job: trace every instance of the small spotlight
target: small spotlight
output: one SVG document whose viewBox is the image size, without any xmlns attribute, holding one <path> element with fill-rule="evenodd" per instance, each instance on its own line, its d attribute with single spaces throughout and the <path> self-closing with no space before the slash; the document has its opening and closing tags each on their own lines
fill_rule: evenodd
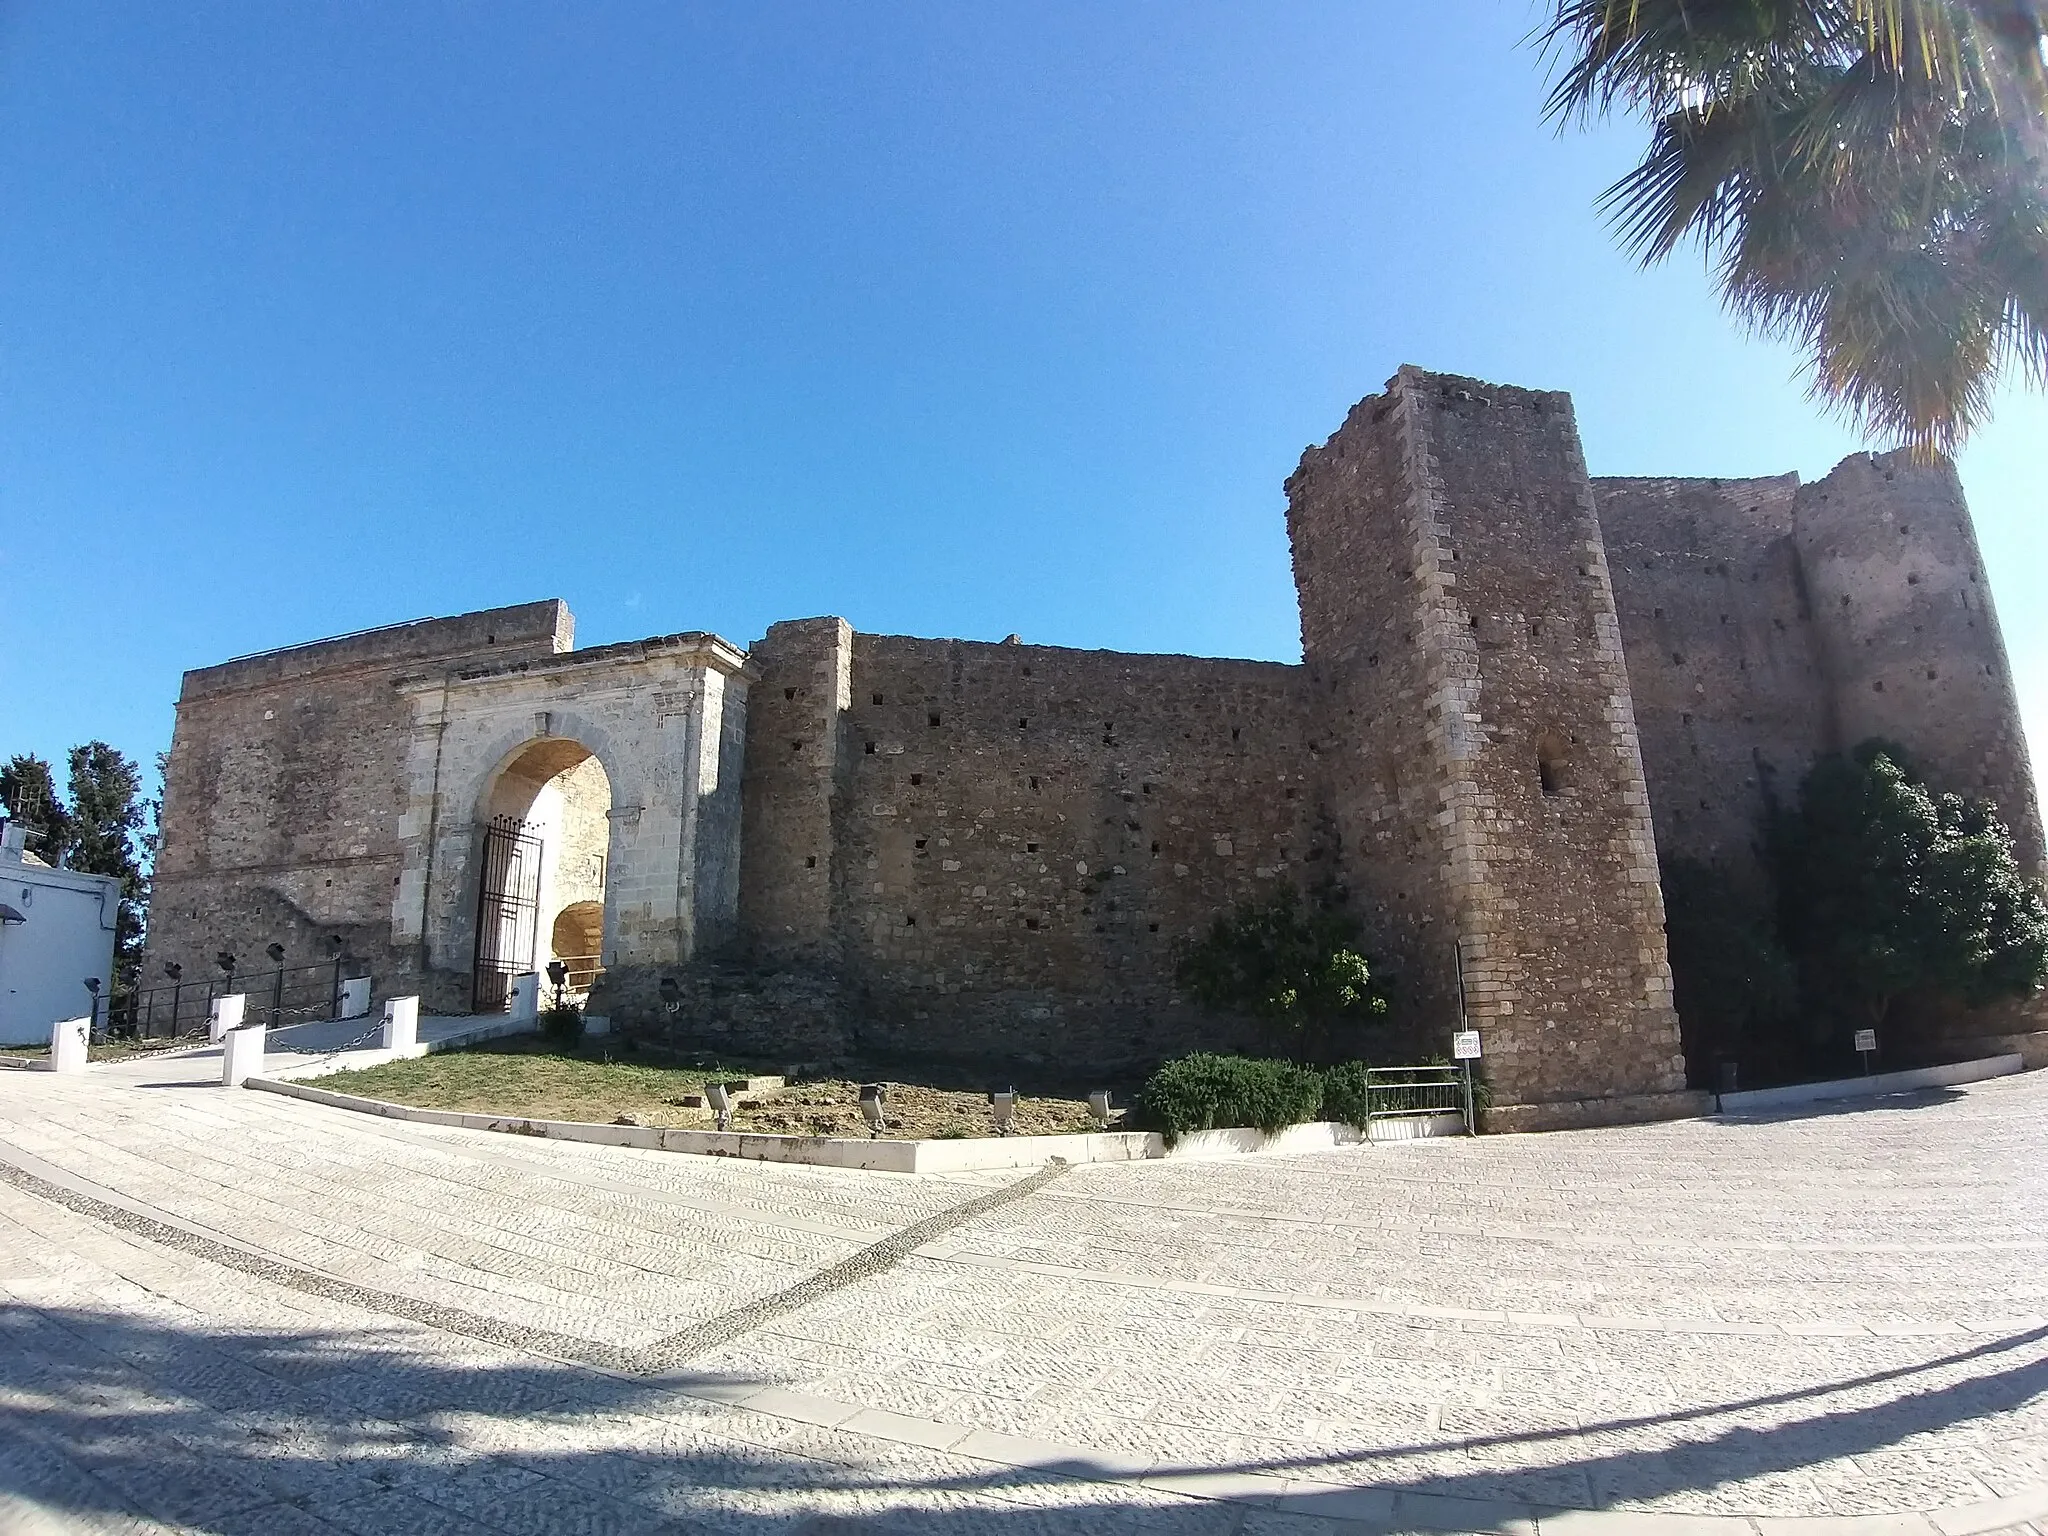
<svg viewBox="0 0 2048 1536">
<path fill-rule="evenodd" d="M 182 977 L 182 965 L 176 962 L 166 962 L 163 967 L 165 974 L 174 982 L 180 981 Z"/>
<path fill-rule="evenodd" d="M 886 1085 L 881 1083 L 870 1083 L 862 1086 L 859 1093 L 859 1101 L 861 1112 L 873 1138 L 879 1136 L 882 1130 L 887 1129 L 882 1107 L 886 1097 Z"/>
<path fill-rule="evenodd" d="M 234 974 L 237 964 L 237 957 L 229 951 L 223 950 L 216 953 L 215 962 L 218 967 L 231 978 Z"/>
<path fill-rule="evenodd" d="M 1110 1092 L 1105 1089 L 1091 1092 L 1088 1097 L 1088 1102 L 1092 1121 L 1097 1131 L 1107 1130 L 1110 1121 L 1111 1108 L 1110 1101 Z"/>
<path fill-rule="evenodd" d="M 705 1101 L 715 1113 L 717 1130 L 723 1132 L 731 1130 L 732 1107 L 731 1096 L 732 1085 L 721 1083 L 705 1083 Z"/>
<path fill-rule="evenodd" d="M 1010 1131 L 1016 1108 L 1016 1094 L 1014 1087 L 1006 1091 L 989 1093 L 989 1101 L 998 1135 L 1007 1136 Z"/>
<path fill-rule="evenodd" d="M 681 987 L 673 976 L 663 976 L 659 983 L 658 992 L 665 1009 L 672 1013 L 679 1009 L 681 998 Z"/>
<path fill-rule="evenodd" d="M 266 947 L 266 952 L 273 963 L 281 965 L 285 957 L 285 948 L 281 943 L 273 942 Z"/>
</svg>

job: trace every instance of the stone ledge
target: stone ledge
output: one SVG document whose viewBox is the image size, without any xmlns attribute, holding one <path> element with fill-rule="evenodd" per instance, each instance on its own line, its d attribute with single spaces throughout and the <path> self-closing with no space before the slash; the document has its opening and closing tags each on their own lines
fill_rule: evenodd
<svg viewBox="0 0 2048 1536">
<path fill-rule="evenodd" d="M 1597 1128 L 1705 1116 L 1714 1113 L 1714 1096 L 1706 1091 L 1684 1091 L 1496 1106 L 1485 1111 L 1483 1121 L 1487 1133 L 1526 1132 Z"/>
<path fill-rule="evenodd" d="M 1869 1097 L 1967 1084 L 2014 1074 L 2026 1069 L 2022 1055 L 2015 1053 L 1980 1060 L 1845 1079 L 1718 1095 L 1719 1112 L 1730 1114 L 1750 1113 L 1819 1102 Z"/>
</svg>

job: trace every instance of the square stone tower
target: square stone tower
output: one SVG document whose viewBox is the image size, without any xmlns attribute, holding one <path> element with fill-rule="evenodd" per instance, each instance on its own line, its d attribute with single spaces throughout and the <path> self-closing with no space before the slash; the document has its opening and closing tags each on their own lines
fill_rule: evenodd
<svg viewBox="0 0 2048 1536">
<path fill-rule="evenodd" d="M 1289 525 L 1322 764 L 1341 841 L 1340 869 L 1428 1049 L 1444 1050 L 1461 1018 L 1482 1033 L 1500 1127 L 1519 1129 L 1665 1115 L 1683 1110 L 1684 1064 L 1672 997 L 1648 796 L 1604 548 L 1569 397 L 1403 368 L 1381 395 L 1367 398 L 1289 480 Z"/>
</svg>

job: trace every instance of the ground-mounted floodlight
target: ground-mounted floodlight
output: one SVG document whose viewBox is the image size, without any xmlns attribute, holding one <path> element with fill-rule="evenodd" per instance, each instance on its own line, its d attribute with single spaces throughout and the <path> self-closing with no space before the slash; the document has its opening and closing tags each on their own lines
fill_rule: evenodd
<svg viewBox="0 0 2048 1536">
<path fill-rule="evenodd" d="M 0 903 L 0 925 L 12 925 L 25 924 L 27 920 L 24 914 L 14 907 L 4 903 Z"/>
<path fill-rule="evenodd" d="M 285 948 L 280 942 L 273 942 L 266 946 L 266 953 L 273 963 L 281 966 L 285 958 Z"/>
<path fill-rule="evenodd" d="M 662 976 L 658 986 L 658 992 L 665 1010 L 673 1015 L 679 1008 L 681 1001 L 681 988 L 674 976 Z"/>
<path fill-rule="evenodd" d="M 722 1132 L 730 1131 L 732 1114 L 731 1085 L 720 1083 L 705 1083 L 705 1097 L 716 1118 L 716 1129 Z"/>
<path fill-rule="evenodd" d="M 1101 1131 L 1108 1129 L 1111 1113 L 1110 1092 L 1105 1089 L 1092 1091 L 1087 1098 L 1092 1122 L 1096 1130 Z"/>
<path fill-rule="evenodd" d="M 886 1094 L 886 1085 L 881 1083 L 871 1083 L 861 1086 L 859 1093 L 859 1103 L 862 1115 L 871 1133 L 871 1138 L 879 1137 L 881 1131 L 887 1128 L 883 1110 Z"/>
<path fill-rule="evenodd" d="M 224 950 L 217 952 L 215 958 L 215 963 L 226 975 L 231 982 L 237 966 L 237 957 L 231 952 Z"/>
<path fill-rule="evenodd" d="M 1015 1113 L 1017 1095 L 1013 1087 L 1006 1091 L 991 1092 L 988 1097 L 998 1136 L 1007 1136 L 1010 1132 Z"/>
<path fill-rule="evenodd" d="M 182 964 L 175 962 L 165 962 L 163 968 L 165 975 L 175 983 L 182 980 Z"/>
</svg>

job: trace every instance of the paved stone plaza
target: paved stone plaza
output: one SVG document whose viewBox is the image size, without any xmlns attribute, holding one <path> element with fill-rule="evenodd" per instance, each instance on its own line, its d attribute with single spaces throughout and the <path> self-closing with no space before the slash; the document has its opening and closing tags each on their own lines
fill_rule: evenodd
<svg viewBox="0 0 2048 1536">
<path fill-rule="evenodd" d="M 2047 1073 L 1817 1115 L 1355 1149 L 1298 1156 L 929 1178 L 749 1164 L 398 1124 L 202 1082 L 217 1066 L 205 1057 L 0 1079 L 0 1530 L 261 1533 L 960 1533 L 1296 1536 L 1345 1531 L 1739 1532 L 2032 1531 L 2048 1513 Z"/>
</svg>

